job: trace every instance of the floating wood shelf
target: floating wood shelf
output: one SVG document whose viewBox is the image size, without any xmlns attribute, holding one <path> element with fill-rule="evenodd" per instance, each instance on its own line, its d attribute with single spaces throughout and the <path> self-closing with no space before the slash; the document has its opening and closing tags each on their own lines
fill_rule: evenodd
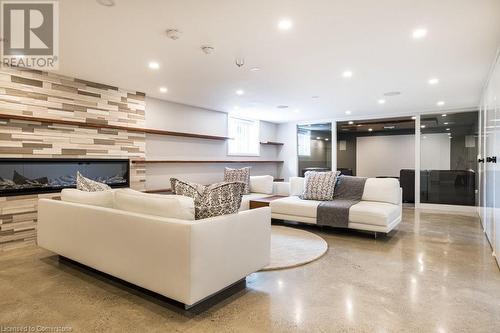
<svg viewBox="0 0 500 333">
<path fill-rule="evenodd" d="M 183 137 L 217 140 L 223 141 L 230 139 L 229 137 L 190 133 L 169 131 L 156 129 L 132 127 L 117 125 L 113 125 L 96 122 L 81 121 L 71 120 L 67 120 L 44 118 L 17 115 L 5 114 L 0 114 L 0 119 L 10 119 L 28 121 L 34 121 L 42 123 L 48 123 L 78 126 L 83 126 L 92 128 L 107 129 L 125 130 L 127 131 L 141 133 Z"/>
<path fill-rule="evenodd" d="M 271 145 L 280 146 L 284 145 L 284 143 L 278 142 L 268 141 L 264 141 L 266 142 L 260 142 L 260 144 L 265 145 Z"/>
<path fill-rule="evenodd" d="M 282 163 L 285 161 L 267 160 L 132 160 L 131 163 L 136 164 L 156 164 L 179 163 L 206 163 L 204 164 L 221 163 L 227 164 L 238 163 L 252 164 L 259 163 Z"/>
</svg>

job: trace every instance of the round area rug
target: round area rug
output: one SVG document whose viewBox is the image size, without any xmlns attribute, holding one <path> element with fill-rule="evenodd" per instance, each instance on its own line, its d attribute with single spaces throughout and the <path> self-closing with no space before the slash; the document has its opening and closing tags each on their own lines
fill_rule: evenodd
<svg viewBox="0 0 500 333">
<path fill-rule="evenodd" d="M 273 225 L 271 237 L 271 263 L 260 271 L 274 270 L 294 267 L 306 264 L 319 258 L 328 250 L 328 245 L 324 239 L 310 232 L 293 228 Z"/>
</svg>

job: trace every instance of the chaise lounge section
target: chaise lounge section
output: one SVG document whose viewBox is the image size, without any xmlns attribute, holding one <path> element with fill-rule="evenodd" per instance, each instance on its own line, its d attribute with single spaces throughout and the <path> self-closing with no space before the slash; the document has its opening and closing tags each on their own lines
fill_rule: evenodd
<svg viewBox="0 0 500 333">
<path fill-rule="evenodd" d="M 353 229 L 384 233 L 388 233 L 392 230 L 401 222 L 402 216 L 402 202 L 401 197 L 402 193 L 397 179 L 387 178 L 368 178 L 366 181 L 361 201 L 350 207 L 348 228 Z M 290 177 L 290 182 L 282 185 L 288 187 L 288 197 L 269 202 L 272 212 L 272 218 L 276 219 L 300 222 L 312 224 L 317 224 L 317 211 L 321 201 L 313 200 L 304 200 L 299 197 L 302 193 L 304 188 L 304 178 L 300 177 Z"/>
</svg>

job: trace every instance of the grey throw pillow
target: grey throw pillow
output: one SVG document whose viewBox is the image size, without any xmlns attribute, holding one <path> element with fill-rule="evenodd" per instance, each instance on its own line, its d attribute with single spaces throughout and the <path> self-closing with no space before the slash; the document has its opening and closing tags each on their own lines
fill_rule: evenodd
<svg viewBox="0 0 500 333">
<path fill-rule="evenodd" d="M 306 200 L 313 200 L 328 201 L 333 200 L 334 195 L 334 191 L 337 178 L 340 173 L 339 171 L 318 172 L 312 171 L 307 171 L 305 174 L 305 178 L 304 191 L 300 198 Z"/>
<path fill-rule="evenodd" d="M 78 171 L 77 170 L 76 184 L 76 188 L 79 190 L 83 191 L 92 192 L 103 191 L 111 189 L 111 187 L 104 183 L 98 182 L 85 177 L 81 175 L 82 174 Z"/>
<path fill-rule="evenodd" d="M 197 220 L 217 216 L 237 213 L 240 207 L 245 184 L 241 182 L 223 182 L 212 184 L 207 186 L 194 183 L 186 182 L 174 178 L 170 178 L 172 191 L 176 194 L 187 196 L 194 199 L 195 207 L 195 219 Z"/>
<path fill-rule="evenodd" d="M 238 169 L 234 169 L 226 167 L 224 171 L 224 182 L 243 182 L 245 185 L 243 194 L 249 194 L 250 192 L 250 185 L 249 187 L 250 179 L 250 167 L 246 167 Z"/>
</svg>

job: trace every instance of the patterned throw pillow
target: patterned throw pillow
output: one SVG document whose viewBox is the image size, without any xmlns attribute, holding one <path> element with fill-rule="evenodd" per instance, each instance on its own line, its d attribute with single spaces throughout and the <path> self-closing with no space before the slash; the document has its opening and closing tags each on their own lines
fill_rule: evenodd
<svg viewBox="0 0 500 333">
<path fill-rule="evenodd" d="M 111 187 L 104 183 L 98 182 L 85 177 L 81 175 L 79 171 L 77 171 L 76 184 L 76 188 L 79 190 L 83 191 L 92 192 L 103 191 L 111 189 Z"/>
<path fill-rule="evenodd" d="M 336 171 L 320 172 L 310 171 L 305 172 L 305 180 L 304 191 L 300 198 L 306 200 L 315 200 L 328 201 L 333 200 L 334 195 L 334 191 L 337 178 L 340 172 Z"/>
<path fill-rule="evenodd" d="M 173 178 L 171 178 L 172 191 L 176 194 L 190 197 L 194 199 L 195 207 L 195 218 L 196 220 L 223 215 L 237 213 L 241 204 L 242 197 L 245 184 L 241 182 L 222 182 L 206 186 L 198 184 L 186 182 Z"/>
<path fill-rule="evenodd" d="M 236 169 L 228 168 L 226 167 L 224 171 L 224 182 L 242 182 L 246 185 L 245 186 L 243 194 L 249 194 L 250 192 L 250 185 L 249 187 L 250 179 L 250 167 L 245 167 L 240 169 Z"/>
</svg>

